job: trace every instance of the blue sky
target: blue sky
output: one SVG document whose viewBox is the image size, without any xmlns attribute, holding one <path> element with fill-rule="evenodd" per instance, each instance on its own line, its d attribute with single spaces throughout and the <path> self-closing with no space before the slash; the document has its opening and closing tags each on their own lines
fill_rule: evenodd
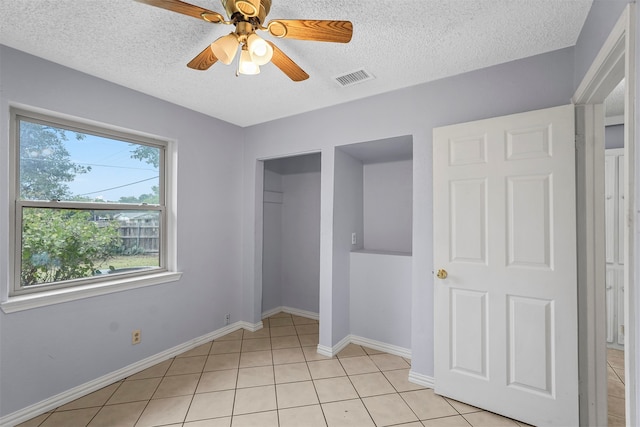
<svg viewBox="0 0 640 427">
<path fill-rule="evenodd" d="M 89 135 L 78 141 L 70 131 L 65 145 L 70 154 L 72 161 L 83 166 L 91 166 L 91 171 L 85 174 L 76 175 L 75 180 L 67 184 L 74 195 L 84 195 L 91 198 L 101 198 L 107 201 L 116 201 L 123 196 L 137 196 L 147 193 L 152 193 L 151 187 L 158 184 L 158 170 L 146 162 L 130 158 L 133 148 L 130 143 Z"/>
</svg>

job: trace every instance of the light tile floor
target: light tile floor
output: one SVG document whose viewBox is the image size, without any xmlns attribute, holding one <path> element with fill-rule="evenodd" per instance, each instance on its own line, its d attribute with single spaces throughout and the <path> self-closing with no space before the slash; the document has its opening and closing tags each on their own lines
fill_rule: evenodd
<svg viewBox="0 0 640 427">
<path fill-rule="evenodd" d="M 625 395 L 624 372 L 624 352 L 616 349 L 607 349 L 608 391 L 608 423 L 609 427 L 625 426 Z"/>
<path fill-rule="evenodd" d="M 317 354 L 318 321 L 283 313 L 264 319 L 264 328 L 256 332 L 238 330 L 212 342 L 207 343 L 24 423 L 20 427 L 85 426 L 95 427 L 102 426 L 238 427 L 393 426 L 419 427 L 456 426 L 523 426 L 515 421 L 436 395 L 433 391 L 408 382 L 410 360 L 351 344 L 332 359 Z"/>
</svg>

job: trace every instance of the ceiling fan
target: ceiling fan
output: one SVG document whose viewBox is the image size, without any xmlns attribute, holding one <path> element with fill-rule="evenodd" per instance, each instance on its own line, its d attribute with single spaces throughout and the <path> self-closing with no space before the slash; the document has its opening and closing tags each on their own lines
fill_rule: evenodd
<svg viewBox="0 0 640 427">
<path fill-rule="evenodd" d="M 269 32 L 273 37 L 317 41 L 347 43 L 351 40 L 353 27 L 350 21 L 322 20 L 292 20 L 276 19 L 263 26 L 266 16 L 270 12 L 271 0 L 220 0 L 230 20 L 226 20 L 220 13 L 202 8 L 179 0 L 135 0 L 139 2 L 180 13 L 215 24 L 235 25 L 235 30 L 228 34 L 219 38 L 189 62 L 187 66 L 196 70 L 206 70 L 218 61 L 228 65 L 232 62 L 239 49 L 241 51 L 236 74 L 259 74 L 259 66 L 272 62 L 293 81 L 304 81 L 310 76 L 273 43 L 265 40 L 255 33 L 259 30 Z"/>
</svg>

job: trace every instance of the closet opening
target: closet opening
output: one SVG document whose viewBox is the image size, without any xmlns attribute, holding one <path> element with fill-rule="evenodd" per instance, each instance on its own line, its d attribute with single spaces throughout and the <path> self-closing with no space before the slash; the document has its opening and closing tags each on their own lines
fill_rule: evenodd
<svg viewBox="0 0 640 427">
<path fill-rule="evenodd" d="M 264 161 L 263 200 L 262 304 L 261 309 L 263 319 L 279 312 L 285 312 L 318 320 L 319 306 L 320 242 L 320 189 L 321 153 L 314 153 Z"/>
</svg>

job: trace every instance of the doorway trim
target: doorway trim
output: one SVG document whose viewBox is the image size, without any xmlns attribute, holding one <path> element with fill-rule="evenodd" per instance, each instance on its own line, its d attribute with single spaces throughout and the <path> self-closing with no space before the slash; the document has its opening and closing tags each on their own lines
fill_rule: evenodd
<svg viewBox="0 0 640 427">
<path fill-rule="evenodd" d="M 636 293 L 634 256 L 636 249 L 635 228 L 635 184 L 637 177 L 635 154 L 635 113 L 634 108 L 635 84 L 635 4 L 629 3 L 571 99 L 576 106 L 576 159 L 578 218 L 578 283 L 579 325 L 580 421 L 580 425 L 607 425 L 607 388 L 604 286 L 598 286 L 604 278 L 604 120 L 603 101 L 621 79 L 625 78 L 625 128 L 624 133 L 625 149 L 625 230 L 624 237 L 625 257 L 624 291 L 625 297 L 625 407 L 627 425 L 637 425 L 640 418 L 636 401 L 636 353 L 638 328 L 636 310 L 640 308 Z"/>
<path fill-rule="evenodd" d="M 255 323 L 253 325 L 254 331 L 263 328 L 262 320 L 263 316 L 262 304 L 263 294 L 263 258 L 264 254 L 263 250 L 264 236 L 264 212 L 263 208 L 264 198 L 264 174 L 265 168 L 264 163 L 268 161 L 314 154 L 319 154 L 323 160 L 324 156 L 323 150 L 318 149 L 313 149 L 279 154 L 270 156 L 257 158 L 255 162 L 255 186 L 254 209 L 255 221 L 254 219 L 255 232 L 253 241 L 254 243 L 254 269 L 252 295 L 244 295 L 251 303 L 252 312 L 250 314 Z M 301 311 L 294 313 L 290 310 L 286 312 L 308 316 L 310 313 Z M 319 322 L 321 316 L 318 313 Z M 321 169 L 321 180 L 323 172 Z"/>
</svg>

